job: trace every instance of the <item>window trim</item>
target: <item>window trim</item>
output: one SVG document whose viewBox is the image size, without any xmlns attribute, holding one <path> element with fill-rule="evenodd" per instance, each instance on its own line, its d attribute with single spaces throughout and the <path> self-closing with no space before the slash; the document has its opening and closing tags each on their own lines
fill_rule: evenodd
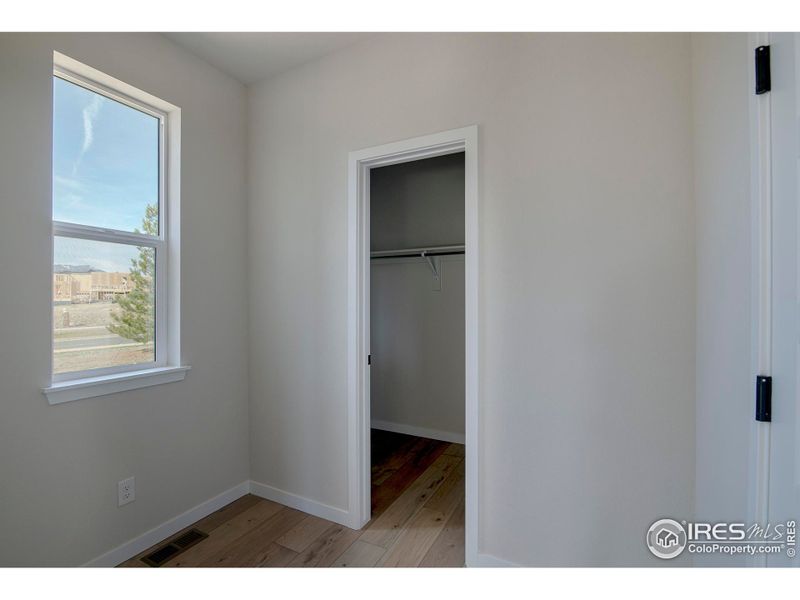
<svg viewBox="0 0 800 600">
<path fill-rule="evenodd" d="M 82 379 L 78 379 L 55 383 L 43 391 L 52 405 L 146 387 L 184 380 L 187 371 L 192 367 L 186 366 L 171 367 L 167 367 L 142 369 Z"/>
<path fill-rule="evenodd" d="M 54 337 L 51 314 L 50 386 L 42 389 L 51 404 L 183 379 L 189 367 L 180 365 L 180 251 L 179 204 L 180 108 L 170 104 L 59 53 L 55 52 L 52 76 L 60 78 L 152 116 L 159 120 L 159 230 L 157 236 L 52 220 L 51 245 L 56 236 L 155 248 L 155 354 L 153 362 L 109 367 L 53 374 L 53 355 Z"/>
</svg>

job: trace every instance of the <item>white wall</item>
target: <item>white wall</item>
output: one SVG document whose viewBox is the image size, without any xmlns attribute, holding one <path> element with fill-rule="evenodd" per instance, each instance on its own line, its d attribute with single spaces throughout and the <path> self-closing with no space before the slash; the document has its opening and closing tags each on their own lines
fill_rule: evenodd
<svg viewBox="0 0 800 600">
<path fill-rule="evenodd" d="M 250 359 L 252 476 L 255 480 L 334 506 L 347 508 L 346 413 L 347 153 L 352 150 L 475 123 L 480 126 L 480 347 L 481 463 L 480 551 L 525 565 L 662 565 L 643 546 L 645 530 L 658 516 L 692 517 L 694 504 L 695 388 L 695 217 L 692 197 L 691 74 L 689 35 L 570 34 L 446 35 L 421 34 L 381 36 L 251 88 L 249 154 Z"/>
<path fill-rule="evenodd" d="M 0 457 L 0 532 L 0 565 L 79 565 L 249 478 L 247 413 L 245 191 L 245 89 L 157 34 L 0 34 L 0 274 Z M 39 390 L 49 382 L 52 257 L 50 253 L 51 205 L 52 55 L 54 49 L 182 108 L 182 359 L 193 368 L 183 382 L 51 406 Z M 137 501 L 118 509 L 115 483 L 131 475 L 136 476 Z"/>
<path fill-rule="evenodd" d="M 752 93 L 748 70 L 753 64 L 745 32 L 722 34 L 696 34 L 692 36 L 693 59 L 694 165 L 697 242 L 696 484 L 696 518 L 717 521 L 748 521 L 748 475 L 754 387 L 751 363 L 751 225 L 749 125 L 748 100 Z M 695 562 L 701 565 L 743 565 L 746 560 L 722 556 L 697 556 Z"/>
</svg>

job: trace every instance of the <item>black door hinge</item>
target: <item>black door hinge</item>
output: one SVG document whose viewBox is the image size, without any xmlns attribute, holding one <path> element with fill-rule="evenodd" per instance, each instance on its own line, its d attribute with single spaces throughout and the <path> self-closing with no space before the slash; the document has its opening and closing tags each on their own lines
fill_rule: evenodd
<svg viewBox="0 0 800 600">
<path fill-rule="evenodd" d="M 368 367 L 370 364 L 371 366 L 371 354 L 369 354 L 367 360 Z"/>
<path fill-rule="evenodd" d="M 771 87 L 770 56 L 770 45 L 760 46 L 755 49 L 755 94 L 760 95 L 770 91 Z"/>
<path fill-rule="evenodd" d="M 756 420 L 763 422 L 771 422 L 771 404 L 772 378 L 769 376 L 758 375 L 756 379 Z"/>
</svg>

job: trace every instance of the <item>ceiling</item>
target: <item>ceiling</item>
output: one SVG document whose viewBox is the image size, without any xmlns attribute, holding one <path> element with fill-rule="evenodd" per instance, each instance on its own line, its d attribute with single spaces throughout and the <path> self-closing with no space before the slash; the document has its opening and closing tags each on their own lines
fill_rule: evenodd
<svg viewBox="0 0 800 600">
<path fill-rule="evenodd" d="M 170 39 L 204 60 L 246 84 L 253 83 L 326 55 L 367 38 L 371 34 L 365 33 L 255 33 L 233 32 L 220 33 L 206 32 L 199 33 L 188 32 L 163 34 Z"/>
</svg>

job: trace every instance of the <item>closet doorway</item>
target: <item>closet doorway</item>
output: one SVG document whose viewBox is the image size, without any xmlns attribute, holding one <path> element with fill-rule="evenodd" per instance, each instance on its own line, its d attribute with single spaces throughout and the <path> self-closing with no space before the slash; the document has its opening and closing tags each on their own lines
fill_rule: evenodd
<svg viewBox="0 0 800 600">
<path fill-rule="evenodd" d="M 424 553 L 435 554 L 448 544 L 461 546 L 454 538 L 463 520 L 466 565 L 477 563 L 478 480 L 477 219 L 477 127 L 473 126 L 358 151 L 350 154 L 348 311 L 349 455 L 350 525 L 383 540 L 382 532 L 400 529 L 424 565 Z M 402 538 L 393 542 L 398 554 L 409 555 Z M 429 540 L 419 546 L 418 534 L 424 531 Z M 385 557 L 393 556 L 390 546 Z"/>
</svg>

